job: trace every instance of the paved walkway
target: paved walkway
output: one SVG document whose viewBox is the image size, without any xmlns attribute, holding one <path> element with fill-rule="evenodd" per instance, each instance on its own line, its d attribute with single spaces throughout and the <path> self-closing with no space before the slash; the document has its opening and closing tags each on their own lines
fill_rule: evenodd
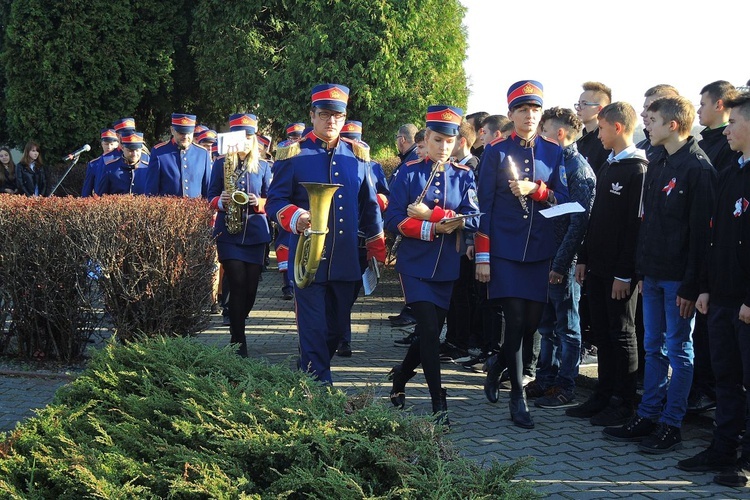
<svg viewBox="0 0 750 500">
<path fill-rule="evenodd" d="M 685 473 L 674 467 L 677 460 L 693 455 L 705 447 L 711 438 L 711 421 L 708 417 L 688 419 L 683 429 L 684 449 L 664 456 L 637 453 L 635 445 L 614 443 L 601 439 L 600 428 L 591 427 L 587 421 L 566 417 L 563 410 L 531 408 L 537 428 L 527 431 L 513 426 L 509 419 L 507 391 L 496 405 L 487 402 L 482 391 L 483 375 L 455 365 L 443 364 L 443 380 L 448 392 L 448 403 L 452 428 L 449 437 L 463 454 L 480 462 L 493 459 L 511 460 L 523 457 L 533 457 L 532 465 L 522 475 L 537 482 L 539 491 L 557 498 L 748 498 L 750 490 L 726 488 L 713 484 L 711 473 Z M 389 369 L 402 360 L 405 350 L 394 346 L 392 341 L 405 335 L 389 326 L 387 316 L 398 312 L 401 306 L 400 289 L 394 278 L 381 283 L 373 296 L 359 300 L 353 309 L 353 358 L 333 358 L 334 385 L 349 392 L 370 388 L 378 396 L 387 398 L 391 386 L 385 379 Z M 250 356 L 263 356 L 274 362 L 293 364 L 292 358 L 296 350 L 293 303 L 280 299 L 280 280 L 275 270 L 264 273 L 257 302 L 247 328 Z M 42 407 L 50 401 L 56 389 L 66 383 L 69 379 L 32 376 L 11 376 L 6 372 L 0 375 L 0 431 L 10 430 L 19 421 L 33 414 L 33 409 Z M 407 387 L 407 411 L 426 414 L 432 409 L 423 376 L 419 373 Z M 212 327 L 198 337 L 202 342 L 225 346 L 229 340 L 228 327 L 221 326 L 221 316 L 213 316 Z M 586 391 L 581 390 L 578 398 L 585 399 Z"/>
</svg>

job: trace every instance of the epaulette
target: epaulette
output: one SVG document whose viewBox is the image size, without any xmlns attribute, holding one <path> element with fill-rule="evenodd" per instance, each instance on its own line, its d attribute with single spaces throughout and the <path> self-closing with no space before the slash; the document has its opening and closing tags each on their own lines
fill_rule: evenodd
<svg viewBox="0 0 750 500">
<path fill-rule="evenodd" d="M 105 160 L 105 165 L 108 165 L 114 162 L 119 160 L 122 157 L 118 156 L 116 157 L 110 157 Z"/>
<path fill-rule="evenodd" d="M 154 144 L 154 149 L 160 148 L 161 147 L 169 143 L 171 141 L 164 141 L 159 143 L 155 145 Z"/>
<path fill-rule="evenodd" d="M 410 166 L 414 164 L 419 163 L 423 161 L 422 159 L 414 159 L 416 160 L 412 160 L 405 163 L 406 166 Z"/>
<path fill-rule="evenodd" d="M 490 142 L 490 145 L 494 145 L 495 144 L 503 141 L 506 140 L 506 137 L 501 137 L 503 136 L 499 137 Z"/>
<path fill-rule="evenodd" d="M 559 145 L 559 143 L 555 141 L 544 136 L 540 135 L 539 137 L 540 137 L 547 141 L 548 142 L 553 143 L 551 144 Z"/>
<path fill-rule="evenodd" d="M 277 145 L 276 156 L 276 160 L 283 160 L 291 158 L 296 156 L 300 154 L 301 150 L 299 142 L 293 141 L 285 141 Z"/>
<path fill-rule="evenodd" d="M 341 137 L 343 141 L 351 145 L 354 153 L 357 158 L 363 161 L 368 162 L 370 161 L 370 150 L 368 145 L 363 142 Z"/>
<path fill-rule="evenodd" d="M 454 162 L 450 162 L 451 166 L 455 168 L 468 171 L 468 170 L 472 170 L 471 169 L 469 166 L 462 164 Z"/>
</svg>

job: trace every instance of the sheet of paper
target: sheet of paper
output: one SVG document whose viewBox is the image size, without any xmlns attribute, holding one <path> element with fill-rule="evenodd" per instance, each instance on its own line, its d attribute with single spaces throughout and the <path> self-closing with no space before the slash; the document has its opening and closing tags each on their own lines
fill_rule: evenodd
<svg viewBox="0 0 750 500">
<path fill-rule="evenodd" d="M 245 147 L 246 135 L 245 131 L 236 131 L 217 134 L 217 147 L 220 155 L 226 155 L 230 148 L 234 151 L 244 151 Z"/>
<path fill-rule="evenodd" d="M 362 276 L 364 294 L 367 296 L 371 295 L 375 289 L 378 283 L 378 272 L 371 267 L 369 265 Z"/>
<path fill-rule="evenodd" d="M 570 202 L 557 205 L 547 209 L 541 210 L 538 212 L 546 218 L 551 218 L 573 213 L 585 212 L 585 209 L 577 202 Z"/>
</svg>

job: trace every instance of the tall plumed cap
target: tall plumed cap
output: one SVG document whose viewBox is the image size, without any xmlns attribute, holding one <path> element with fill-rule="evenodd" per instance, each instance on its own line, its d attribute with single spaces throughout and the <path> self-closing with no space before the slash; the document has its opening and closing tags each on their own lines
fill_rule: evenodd
<svg viewBox="0 0 750 500">
<path fill-rule="evenodd" d="M 350 139 L 360 141 L 362 138 L 362 123 L 359 121 L 353 121 L 346 121 L 343 127 L 340 132 L 340 136 Z"/>
<path fill-rule="evenodd" d="M 509 109 L 511 110 L 515 107 L 525 103 L 531 103 L 543 107 L 543 86 L 540 82 L 532 80 L 526 80 L 517 82 L 510 86 L 507 93 L 507 97 Z"/>
<path fill-rule="evenodd" d="M 139 149 L 143 146 L 144 142 L 143 138 L 143 134 L 134 130 L 127 130 L 121 134 L 122 139 L 121 141 L 121 145 L 129 149 Z"/>
<path fill-rule="evenodd" d="M 426 127 L 436 132 L 450 136 L 457 136 L 463 116 L 463 110 L 459 108 L 446 105 L 434 105 L 428 107 L 426 117 Z"/>
<path fill-rule="evenodd" d="M 323 84 L 315 86 L 312 90 L 311 103 L 313 107 L 329 110 L 342 113 L 346 112 L 349 94 L 349 88 L 339 84 Z"/>
<path fill-rule="evenodd" d="M 208 129 L 198 134 L 195 135 L 195 141 L 200 144 L 214 144 L 217 140 L 217 132 L 213 130 Z"/>
<path fill-rule="evenodd" d="M 122 118 L 114 122 L 113 125 L 114 130 L 118 133 L 122 133 L 125 130 L 135 130 L 136 127 L 134 118 L 126 117 L 128 118 Z"/>
<path fill-rule="evenodd" d="M 301 136 L 305 128 L 305 124 L 301 122 L 291 123 L 286 126 L 286 132 L 287 136 Z"/>
<path fill-rule="evenodd" d="M 116 133 L 114 129 L 102 129 L 100 132 L 100 140 L 103 142 L 114 142 L 118 141 L 118 138 Z"/>
<path fill-rule="evenodd" d="M 255 134 L 257 131 L 257 116 L 249 113 L 239 113 L 235 114 L 232 114 L 229 118 L 230 131 L 245 131 L 246 133 Z"/>
<path fill-rule="evenodd" d="M 194 115 L 178 113 L 173 113 L 172 118 L 171 125 L 177 132 L 185 134 L 190 133 L 194 133 L 196 125 L 196 116 Z"/>
<path fill-rule="evenodd" d="M 271 137 L 266 135 L 258 135 L 257 138 L 259 143 L 263 144 L 265 147 L 269 147 L 271 143 Z"/>
</svg>

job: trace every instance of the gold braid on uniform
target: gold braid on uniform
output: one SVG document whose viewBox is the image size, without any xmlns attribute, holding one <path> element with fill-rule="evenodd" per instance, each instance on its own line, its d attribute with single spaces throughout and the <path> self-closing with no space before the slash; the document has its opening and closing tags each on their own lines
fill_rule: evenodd
<svg viewBox="0 0 750 500">
<path fill-rule="evenodd" d="M 294 142 L 288 145 L 281 145 L 277 146 L 277 150 L 275 159 L 276 161 L 288 159 L 300 154 L 301 150 L 300 146 L 298 142 Z"/>
<path fill-rule="evenodd" d="M 368 162 L 370 161 L 370 150 L 368 146 L 360 142 L 356 141 L 352 143 L 353 151 L 356 157 L 363 161 Z"/>
</svg>

